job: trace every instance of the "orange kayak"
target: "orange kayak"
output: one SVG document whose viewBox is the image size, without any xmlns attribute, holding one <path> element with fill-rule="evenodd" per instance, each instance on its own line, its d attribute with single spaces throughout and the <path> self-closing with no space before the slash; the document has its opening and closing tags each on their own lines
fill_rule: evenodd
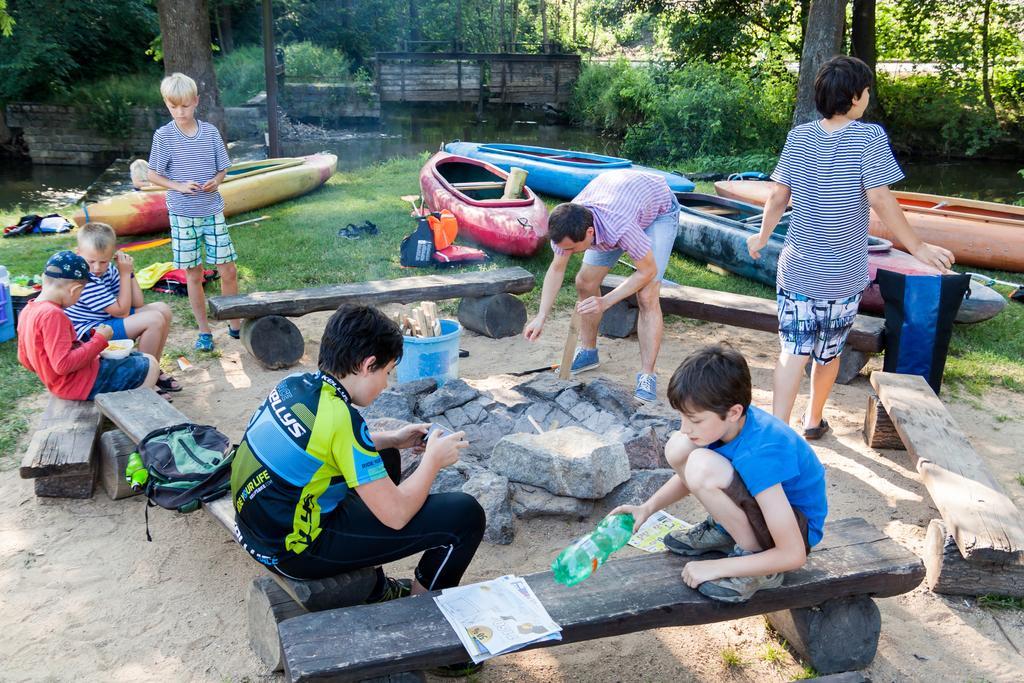
<svg viewBox="0 0 1024 683">
<path fill-rule="evenodd" d="M 1001 270 L 1024 272 L 1024 208 L 1005 204 L 919 193 L 894 191 L 894 195 L 901 206 L 910 225 L 924 241 L 946 247 L 953 252 L 957 263 Z M 763 205 L 777 185 L 771 181 L 736 180 L 715 182 L 715 190 L 720 196 Z M 871 235 L 892 241 L 897 248 L 906 248 L 881 221 L 872 209 L 869 227 Z"/>
<path fill-rule="evenodd" d="M 219 189 L 225 204 L 224 213 L 226 217 L 263 207 L 302 195 L 323 185 L 335 171 L 338 159 L 334 154 L 321 153 L 303 157 L 272 159 L 244 162 L 232 165 Z M 108 223 L 119 236 L 150 234 L 169 230 L 169 219 L 166 204 L 166 191 L 159 188 L 148 188 L 142 191 L 129 192 L 88 205 L 73 216 L 74 222 L 81 227 L 87 220 Z"/>
</svg>

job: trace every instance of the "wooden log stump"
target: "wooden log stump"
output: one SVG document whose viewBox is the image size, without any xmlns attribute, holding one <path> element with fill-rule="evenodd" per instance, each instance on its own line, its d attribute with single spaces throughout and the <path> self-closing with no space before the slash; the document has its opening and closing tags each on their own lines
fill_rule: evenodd
<svg viewBox="0 0 1024 683">
<path fill-rule="evenodd" d="M 874 658 L 879 640 L 881 621 L 879 610 L 871 598 L 864 596 L 855 596 L 829 600 L 815 607 L 770 612 L 766 617 L 773 628 L 780 633 L 799 655 L 821 674 L 830 674 L 865 668 Z"/>
<path fill-rule="evenodd" d="M 246 605 L 248 624 L 249 644 L 254 652 L 270 671 L 283 671 L 283 657 L 278 630 L 278 624 L 286 619 L 308 612 L 295 602 L 274 580 L 267 576 L 261 576 L 251 582 L 247 596 Z"/>
<path fill-rule="evenodd" d="M 262 317 L 244 320 L 240 332 L 241 340 L 245 348 L 267 369 L 278 369 L 290 367 L 300 360 L 304 352 L 304 340 L 297 326 L 286 317 L 275 315 L 268 315 Z"/>
<path fill-rule="evenodd" d="M 851 382 L 859 376 L 861 371 L 866 365 L 870 357 L 868 353 L 847 346 L 842 353 L 839 361 L 840 365 L 836 380 L 837 383 L 845 385 Z M 805 365 L 805 375 L 810 376 L 813 360 Z"/>
<path fill-rule="evenodd" d="M 96 476 L 97 462 L 93 460 L 90 471 L 83 474 L 53 475 L 36 478 L 34 482 L 34 493 L 40 497 L 55 497 L 81 499 L 88 499 L 92 497 Z"/>
<path fill-rule="evenodd" d="M 611 338 L 624 338 L 636 335 L 639 309 L 624 300 L 619 302 L 604 312 L 599 327 L 599 335 Z"/>
<path fill-rule="evenodd" d="M 863 672 L 855 671 L 846 672 L 816 677 L 812 679 L 804 679 L 807 681 L 821 683 L 871 683 L 871 680 Z"/>
<path fill-rule="evenodd" d="M 494 339 L 502 338 L 520 334 L 526 325 L 527 314 L 525 305 L 516 297 L 506 292 L 482 297 L 466 297 L 461 299 L 458 309 L 458 320 L 465 328 Z"/>
<path fill-rule="evenodd" d="M 905 450 L 905 447 L 894 425 L 877 396 L 872 392 L 868 398 L 863 431 L 865 442 L 872 448 L 878 450 L 882 449 Z"/>
<path fill-rule="evenodd" d="M 136 449 L 135 442 L 119 429 L 113 429 L 102 434 L 100 438 L 100 481 L 104 489 L 111 500 L 117 500 L 139 494 L 131 488 L 124 475 L 128 458 Z"/>
<path fill-rule="evenodd" d="M 1010 596 L 1019 598 L 1024 597 L 1024 566 L 1011 563 L 1004 564 L 974 561 L 968 561 L 964 559 L 954 538 L 949 534 L 943 520 L 932 519 L 927 530 L 924 561 L 926 569 L 926 583 L 932 591 L 939 594 L 977 596 L 989 594 Z"/>
</svg>

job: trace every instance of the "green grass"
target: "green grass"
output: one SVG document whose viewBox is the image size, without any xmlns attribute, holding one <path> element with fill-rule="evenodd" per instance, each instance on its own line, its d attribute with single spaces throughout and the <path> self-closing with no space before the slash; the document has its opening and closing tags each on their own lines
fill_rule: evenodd
<svg viewBox="0 0 1024 683">
<path fill-rule="evenodd" d="M 1018 473 L 1016 477 L 1016 480 L 1019 485 L 1024 486 L 1024 473 Z"/>
<path fill-rule="evenodd" d="M 399 267 L 398 250 L 401 239 L 415 227 L 401 195 L 418 193 L 418 173 L 425 157 L 393 160 L 354 171 L 336 174 L 323 188 L 302 198 L 229 219 L 236 222 L 265 213 L 272 217 L 258 225 L 246 225 L 231 232 L 239 254 L 240 291 L 273 290 L 310 287 L 342 282 L 393 278 L 421 275 L 424 271 Z M 1024 393 L 1024 306 L 1011 302 L 1000 316 L 987 322 L 955 328 L 946 373 L 946 385 L 978 394 L 986 387 L 999 386 Z M 23 397 L 41 389 L 39 382 L 17 364 L 15 342 L 0 345 L 0 407 L 6 416 L 0 431 L 0 457 L 7 455 L 26 424 L 17 407 Z M 0 259 L 14 275 L 39 273 L 49 255 L 60 249 L 74 248 L 74 237 L 64 236 L 35 236 L 0 241 Z M 771 298 L 775 295 L 772 288 L 734 276 L 714 273 L 702 264 L 673 254 L 665 277 L 682 284 Z M 482 269 L 493 269 L 519 264 L 537 275 L 539 284 L 551 257 L 546 248 L 535 257 L 524 261 L 499 255 Z M 336 237 L 338 228 L 367 220 L 377 223 L 381 234 L 353 242 Z M 176 328 L 189 328 L 195 324 L 185 298 L 149 294 L 146 299 L 168 301 L 174 310 Z M 556 305 L 566 308 L 576 299 L 572 283 L 582 259 L 572 259 Z M 169 246 L 134 252 L 137 267 L 172 259 Z M 4 226 L 15 222 L 21 214 L 33 212 L 33 206 L 0 213 Z M 179 354 L 193 359 L 201 356 L 186 348 L 166 353 L 167 368 Z M 522 297 L 533 311 L 540 296 L 540 286 Z M 710 183 L 698 183 L 698 191 L 714 191 Z M 620 265 L 613 272 L 627 276 L 631 271 Z M 208 286 L 208 295 L 220 292 L 218 283 Z M 70 206 L 62 212 L 70 217 Z"/>
<path fill-rule="evenodd" d="M 788 659 L 789 655 L 784 646 L 772 642 L 768 642 L 765 646 L 763 651 L 759 656 L 760 659 L 772 665 L 780 665 Z"/>
<path fill-rule="evenodd" d="M 1024 598 L 995 595 L 982 595 L 978 599 L 978 605 L 992 609 L 1017 610 L 1024 610 Z"/>
<path fill-rule="evenodd" d="M 742 657 L 739 652 L 732 648 L 726 648 L 719 653 L 725 666 L 730 669 L 736 668 L 740 668 L 746 665 L 746 661 Z"/>
<path fill-rule="evenodd" d="M 819 678 L 819 673 L 814 668 L 804 663 L 801 670 L 798 674 L 794 675 L 792 680 L 805 680 Z"/>
</svg>

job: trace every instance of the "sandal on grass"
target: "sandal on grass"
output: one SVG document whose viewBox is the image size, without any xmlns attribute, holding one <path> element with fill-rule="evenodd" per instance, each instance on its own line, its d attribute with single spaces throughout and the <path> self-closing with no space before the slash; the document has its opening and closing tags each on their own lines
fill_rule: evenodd
<svg viewBox="0 0 1024 683">
<path fill-rule="evenodd" d="M 803 435 L 806 440 L 816 440 L 822 438 L 831 429 L 828 423 L 823 417 L 817 427 L 809 428 L 804 428 Z"/>
<path fill-rule="evenodd" d="M 161 390 L 165 392 L 180 392 L 183 388 L 174 377 L 166 373 L 161 373 L 161 374 L 157 381 L 156 386 Z"/>
</svg>

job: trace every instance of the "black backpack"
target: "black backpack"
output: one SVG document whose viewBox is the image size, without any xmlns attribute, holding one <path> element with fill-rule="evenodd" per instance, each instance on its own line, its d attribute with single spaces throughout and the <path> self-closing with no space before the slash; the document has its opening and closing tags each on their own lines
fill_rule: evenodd
<svg viewBox="0 0 1024 683">
<path fill-rule="evenodd" d="M 234 448 L 227 437 L 212 426 L 185 423 L 155 430 L 146 435 L 138 445 L 138 452 L 148 475 L 144 491 L 148 499 L 146 512 L 147 528 L 147 540 L 151 540 L 148 527 L 148 507 L 158 506 L 184 513 L 195 511 L 204 503 L 217 499 L 230 491 L 231 464 L 234 454 Z"/>
<path fill-rule="evenodd" d="M 400 248 L 400 265 L 410 267 L 422 267 L 434 265 L 433 256 L 435 251 L 434 234 L 425 216 L 419 216 L 417 222 L 417 226 L 413 233 L 403 239 Z"/>
</svg>

